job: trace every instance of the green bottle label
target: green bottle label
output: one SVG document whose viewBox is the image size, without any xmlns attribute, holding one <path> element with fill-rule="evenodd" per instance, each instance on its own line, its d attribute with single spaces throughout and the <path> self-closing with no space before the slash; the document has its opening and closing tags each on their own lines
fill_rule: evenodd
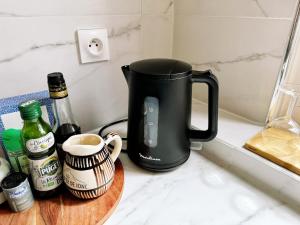
<svg viewBox="0 0 300 225">
<path fill-rule="evenodd" d="M 43 159 L 37 160 L 30 159 L 30 169 L 33 182 L 34 186 L 35 189 L 39 191 L 48 191 L 54 189 L 59 186 L 63 182 L 62 173 L 62 168 L 59 161 L 58 156 L 56 151 L 54 151 L 54 153 L 48 157 Z"/>
</svg>

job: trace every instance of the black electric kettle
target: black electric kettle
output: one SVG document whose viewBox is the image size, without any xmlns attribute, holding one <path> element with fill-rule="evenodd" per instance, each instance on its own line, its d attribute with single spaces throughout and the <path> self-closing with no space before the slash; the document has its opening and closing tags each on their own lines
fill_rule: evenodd
<svg viewBox="0 0 300 225">
<path fill-rule="evenodd" d="M 128 131 L 127 132 L 127 151 L 131 160 L 138 165 L 146 169 L 154 171 L 168 171 L 184 163 L 188 158 L 190 154 L 190 141 L 208 141 L 214 138 L 217 134 L 218 114 L 218 82 L 216 77 L 209 71 L 205 71 L 201 72 L 192 70 L 192 66 L 184 62 L 171 59 L 148 59 L 135 62 L 122 68 L 129 87 Z M 190 128 L 191 113 L 192 83 L 205 83 L 209 86 L 208 93 L 208 130 L 203 131 L 199 130 L 194 130 Z"/>
</svg>

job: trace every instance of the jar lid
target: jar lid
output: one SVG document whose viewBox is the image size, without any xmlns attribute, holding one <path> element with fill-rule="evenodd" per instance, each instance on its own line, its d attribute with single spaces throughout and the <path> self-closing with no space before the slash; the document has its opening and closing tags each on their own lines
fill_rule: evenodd
<svg viewBox="0 0 300 225">
<path fill-rule="evenodd" d="M 21 117 L 24 120 L 30 120 L 35 119 L 41 116 L 42 114 L 40 102 L 36 100 L 32 100 L 24 102 L 19 105 L 19 109 Z"/>
<path fill-rule="evenodd" d="M 1 187 L 4 189 L 9 189 L 14 188 L 18 186 L 27 179 L 27 175 L 21 172 L 15 172 L 8 175 L 8 176 L 3 179 L 1 183 Z"/>
</svg>

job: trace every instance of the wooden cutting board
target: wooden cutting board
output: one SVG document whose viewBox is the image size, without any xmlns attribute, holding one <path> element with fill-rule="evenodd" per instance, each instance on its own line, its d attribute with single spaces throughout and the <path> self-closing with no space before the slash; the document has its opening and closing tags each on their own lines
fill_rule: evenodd
<svg viewBox="0 0 300 225">
<path fill-rule="evenodd" d="M 113 183 L 108 192 L 98 198 L 91 200 L 86 200 L 78 199 L 66 190 L 65 192 L 58 196 L 47 200 L 36 200 L 33 207 L 25 211 L 19 213 L 15 213 L 10 210 L 7 202 L 0 206 L 0 225 L 99 225 L 104 223 L 112 213 L 120 200 L 122 194 L 124 183 L 124 172 L 122 164 L 120 160 L 117 160 L 115 164 L 116 168 L 116 171 Z"/>
<path fill-rule="evenodd" d="M 287 131 L 280 129 L 273 128 L 269 128 L 257 134 L 249 140 L 248 140 L 244 146 L 247 149 L 275 163 L 299 175 L 300 175 L 300 137 L 297 135 Z"/>
</svg>

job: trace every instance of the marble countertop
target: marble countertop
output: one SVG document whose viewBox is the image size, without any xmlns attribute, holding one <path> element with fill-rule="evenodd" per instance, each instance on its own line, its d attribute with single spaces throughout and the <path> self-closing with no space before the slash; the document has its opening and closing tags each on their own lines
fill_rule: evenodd
<svg viewBox="0 0 300 225">
<path fill-rule="evenodd" d="M 212 158 L 202 153 L 205 151 L 192 151 L 191 156 L 187 162 L 175 170 L 167 173 L 154 173 L 141 169 L 133 164 L 127 157 L 126 153 L 121 153 L 120 157 L 125 169 L 125 184 L 123 196 L 116 210 L 104 225 L 213 225 L 263 225 L 267 224 L 278 225 L 300 225 L 300 211 L 279 200 L 257 185 L 239 177 L 233 172 L 221 166 Z"/>
</svg>

